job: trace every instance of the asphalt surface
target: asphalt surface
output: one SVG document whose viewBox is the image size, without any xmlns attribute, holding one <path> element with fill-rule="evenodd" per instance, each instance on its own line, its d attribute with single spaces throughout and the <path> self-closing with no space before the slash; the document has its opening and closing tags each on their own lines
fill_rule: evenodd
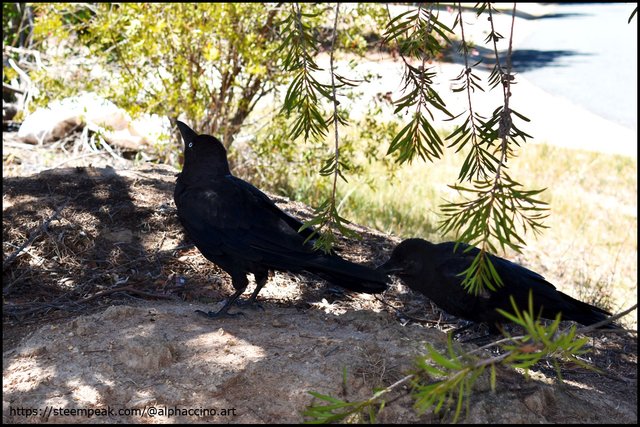
<svg viewBox="0 0 640 427">
<path fill-rule="evenodd" d="M 547 92 L 567 99 L 606 119 L 637 131 L 637 16 L 628 24 L 628 19 L 636 4 L 624 3 L 557 3 L 550 13 L 531 18 L 533 25 L 524 39 L 519 41 L 513 56 L 514 68 L 520 75 Z"/>
<path fill-rule="evenodd" d="M 518 3 L 513 34 L 513 65 L 516 77 L 511 89 L 510 107 L 529 118 L 530 122 L 519 122 L 519 128 L 532 135 L 531 142 L 637 158 L 637 17 L 627 23 L 635 4 L 565 3 Z M 474 43 L 471 61 L 484 60 L 473 70 L 485 83 L 494 62 L 493 45 L 484 43 L 490 27 L 486 16 L 477 17 L 472 7 L 463 12 L 465 39 Z M 439 87 L 435 88 L 442 95 L 451 111 L 460 112 L 466 108 L 467 102 L 465 93 L 451 93 L 451 80 L 460 73 L 464 57 L 455 55 L 447 62 L 436 64 L 434 71 L 438 72 Z M 503 62 L 507 51 L 512 21 L 512 3 L 495 3 L 502 11 L 493 15 L 493 28 L 504 37 L 497 45 Z M 473 93 L 474 110 L 486 116 L 502 103 L 500 90 Z M 452 8 L 440 14 L 444 22 L 452 22 L 457 10 Z"/>
</svg>

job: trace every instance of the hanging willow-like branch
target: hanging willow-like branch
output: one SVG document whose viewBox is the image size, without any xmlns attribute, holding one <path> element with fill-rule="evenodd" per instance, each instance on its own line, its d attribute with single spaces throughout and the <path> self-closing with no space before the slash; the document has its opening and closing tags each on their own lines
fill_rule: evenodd
<svg viewBox="0 0 640 427">
<path fill-rule="evenodd" d="M 496 242 L 504 252 L 506 246 L 520 252 L 525 242 L 519 230 L 537 232 L 546 227 L 542 221 L 548 216 L 546 203 L 537 197 L 543 190 L 526 190 L 505 171 L 508 159 L 514 156 L 513 145 L 517 146 L 531 136 L 514 126 L 514 117 L 529 122 L 526 117 L 510 108 L 511 86 L 514 80 L 511 70 L 512 45 L 516 6 L 514 2 L 505 68 L 501 64 L 497 42 L 503 38 L 494 27 L 493 8 L 489 2 L 479 7 L 478 16 L 487 9 L 491 30 L 485 41 L 492 43 L 495 57 L 495 65 L 489 77 L 490 88 L 502 87 L 504 104 L 495 109 L 488 121 L 474 114 L 469 103 L 470 114 L 462 127 L 453 132 L 448 138 L 459 135 L 452 145 L 460 144 L 460 149 L 469 142 L 473 146 L 462 168 L 458 180 L 471 180 L 471 187 L 458 184 L 449 186 L 461 193 L 466 200 L 462 202 L 448 202 L 440 206 L 444 217 L 440 224 L 440 229 L 443 234 L 450 232 L 456 233 L 458 240 L 480 247 L 480 251 L 468 269 L 460 273 L 466 275 L 463 284 L 471 293 L 479 293 L 486 287 L 494 291 L 502 282 L 487 254 L 491 252 L 497 252 Z M 461 78 L 468 79 L 462 83 L 471 100 L 470 89 L 476 85 L 467 61 Z M 462 29 L 461 8 L 459 4 L 459 20 Z M 466 42 L 463 37 L 463 47 Z"/>
</svg>

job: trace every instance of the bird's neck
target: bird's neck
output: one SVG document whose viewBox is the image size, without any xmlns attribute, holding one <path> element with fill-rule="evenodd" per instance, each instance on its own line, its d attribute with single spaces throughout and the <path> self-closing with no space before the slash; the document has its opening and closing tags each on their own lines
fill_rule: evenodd
<svg viewBox="0 0 640 427">
<path fill-rule="evenodd" d="M 232 175 L 228 169 L 224 170 L 214 169 L 202 169 L 196 170 L 189 168 L 183 168 L 182 172 L 179 175 L 179 180 L 185 184 L 194 185 L 208 181 L 223 178 L 226 176 Z"/>
</svg>

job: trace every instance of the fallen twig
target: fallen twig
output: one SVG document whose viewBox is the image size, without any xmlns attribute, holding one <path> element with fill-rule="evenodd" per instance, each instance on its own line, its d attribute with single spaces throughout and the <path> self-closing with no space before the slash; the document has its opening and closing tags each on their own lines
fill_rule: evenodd
<svg viewBox="0 0 640 427">
<path fill-rule="evenodd" d="M 30 236 L 19 248 L 10 255 L 7 258 L 3 263 L 3 272 L 11 265 L 22 251 L 33 243 L 34 240 L 38 237 L 44 232 L 45 232 L 48 226 L 60 213 L 67 205 L 69 202 L 69 198 L 64 203 L 57 208 L 56 209 L 52 216 L 51 216 L 36 229 L 31 231 Z M 10 283 L 7 287 L 11 286 Z"/>
<path fill-rule="evenodd" d="M 89 157 L 103 155 L 107 155 L 103 152 L 92 152 L 90 153 L 81 155 L 73 157 L 68 158 L 62 161 L 55 165 L 52 169 L 55 169 L 60 167 L 70 162 L 71 162 L 85 158 Z"/>
<path fill-rule="evenodd" d="M 123 292 L 134 294 L 150 298 L 174 300 L 175 296 L 151 293 L 136 289 L 130 286 L 123 286 L 100 291 L 93 295 L 78 301 L 71 301 L 60 303 L 41 303 L 34 307 L 21 311 L 16 307 L 5 307 L 5 312 L 8 314 L 17 318 L 41 311 L 44 308 L 64 309 L 70 305 L 79 306 L 87 303 L 95 299 L 116 293 Z"/>
<path fill-rule="evenodd" d="M 17 142 L 9 141 L 3 141 L 3 146 L 10 147 L 27 150 L 35 150 L 36 148 L 33 144 Z"/>
<path fill-rule="evenodd" d="M 435 320 L 423 318 L 419 318 L 411 315 L 395 307 L 376 295 L 373 297 L 380 302 L 393 310 L 397 315 L 416 322 L 425 323 L 430 323 L 438 325 L 441 324 L 454 324 L 458 322 L 454 321 L 449 321 Z"/>
<path fill-rule="evenodd" d="M 24 94 L 25 92 L 23 89 L 14 87 L 10 85 L 3 82 L 3 93 L 13 93 Z"/>
<path fill-rule="evenodd" d="M 579 329 L 578 328 L 577 332 L 582 334 L 593 331 L 601 326 L 607 325 L 637 309 L 637 303 L 625 310 L 604 320 L 590 325 Z M 620 330 L 612 329 L 608 329 L 606 330 L 601 330 L 601 332 L 630 332 L 626 329 L 618 329 Z"/>
<path fill-rule="evenodd" d="M 169 295 L 156 294 L 139 290 L 134 288 L 130 286 L 122 286 L 124 287 L 113 288 L 104 290 L 97 293 L 91 296 L 77 302 L 79 304 L 84 304 L 94 299 L 107 295 L 119 292 L 126 292 L 139 295 L 153 298 L 174 300 L 174 297 Z"/>
</svg>

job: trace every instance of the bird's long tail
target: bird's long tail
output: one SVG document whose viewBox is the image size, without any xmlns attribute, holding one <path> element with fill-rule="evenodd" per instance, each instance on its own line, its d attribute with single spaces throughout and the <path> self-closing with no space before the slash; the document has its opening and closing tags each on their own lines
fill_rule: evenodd
<svg viewBox="0 0 640 427">
<path fill-rule="evenodd" d="M 586 303 L 573 298 L 563 293 L 563 298 L 571 302 L 575 307 L 575 309 L 563 314 L 564 320 L 572 320 L 585 325 L 591 325 L 603 321 L 612 315 L 611 313 L 598 307 Z M 621 327 L 614 323 L 609 323 L 598 328 L 602 329 L 620 329 Z"/>
<path fill-rule="evenodd" d="M 384 274 L 369 267 L 348 261 L 335 255 L 325 255 L 313 259 L 305 268 L 306 270 L 316 274 L 335 285 L 354 291 L 368 293 L 380 293 L 387 289 L 387 283 L 388 277 Z"/>
</svg>

